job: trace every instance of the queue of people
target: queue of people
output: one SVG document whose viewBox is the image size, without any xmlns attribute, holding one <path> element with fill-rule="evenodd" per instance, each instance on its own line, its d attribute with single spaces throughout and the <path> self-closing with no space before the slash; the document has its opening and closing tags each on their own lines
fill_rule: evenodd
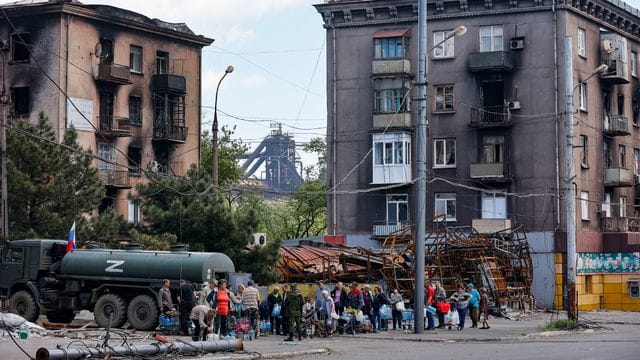
<svg viewBox="0 0 640 360">
<path fill-rule="evenodd" d="M 342 282 L 338 282 L 330 292 L 321 280 L 312 295 L 304 300 L 296 284 L 284 284 L 281 291 L 280 286 L 274 286 L 268 296 L 262 300 L 255 283 L 249 279 L 246 285 L 239 284 L 236 294 L 227 288 L 227 281 L 223 279 L 205 283 L 198 292 L 191 283 L 181 281 L 177 298 L 177 304 L 173 303 L 169 280 L 165 279 L 158 293 L 158 301 L 161 313 L 175 312 L 175 306 L 179 304 L 180 327 L 184 335 L 189 335 L 188 319 L 194 323 L 193 340 L 206 339 L 207 334 L 216 333 L 226 337 L 229 333 L 229 316 L 247 318 L 257 338 L 261 333 L 260 320 L 270 323 L 269 333 L 286 336 L 285 341 L 300 340 L 304 334 L 320 334 L 330 337 L 337 331 L 343 331 L 346 322 L 350 322 L 362 329 L 376 333 L 389 330 L 388 323 L 391 319 L 392 330 L 402 330 L 405 300 L 398 289 L 394 289 L 387 295 L 379 285 L 374 286 L 373 292 L 370 285 L 360 286 L 356 283 L 351 283 L 348 290 Z M 471 328 L 478 328 L 482 313 L 482 329 L 490 328 L 487 288 L 476 289 L 473 283 L 468 283 L 466 287 L 461 286 L 449 298 L 440 282 L 426 281 L 425 286 L 425 299 L 427 322 L 427 331 L 452 326 L 450 317 L 454 308 L 457 316 L 456 326 L 458 330 L 464 330 L 467 312 L 471 320 Z"/>
</svg>

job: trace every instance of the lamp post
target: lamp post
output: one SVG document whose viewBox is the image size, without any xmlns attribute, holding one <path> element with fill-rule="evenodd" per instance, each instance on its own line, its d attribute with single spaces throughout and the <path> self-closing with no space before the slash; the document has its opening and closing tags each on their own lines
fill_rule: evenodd
<svg viewBox="0 0 640 360">
<path fill-rule="evenodd" d="M 232 72 L 233 72 L 234 68 L 231 64 L 226 68 L 225 72 L 219 81 L 216 88 L 214 106 L 214 118 L 212 126 L 212 184 L 215 190 L 218 185 L 218 128 L 217 109 L 218 93 L 221 83 L 226 76 Z"/>
<path fill-rule="evenodd" d="M 416 237 L 414 253 L 416 261 L 415 272 L 414 310 L 415 322 L 415 332 L 419 334 L 424 333 L 424 319 L 422 315 L 424 310 L 424 295 L 425 286 L 424 282 L 425 264 L 425 237 L 426 215 L 426 131 L 427 127 L 426 110 L 426 95 L 427 53 L 431 51 L 452 37 L 463 35 L 466 31 L 466 27 L 460 25 L 454 30 L 446 34 L 443 40 L 436 44 L 430 49 L 426 50 L 427 38 L 427 7 L 426 0 L 420 0 L 418 6 L 419 17 L 418 22 L 419 33 L 418 66 L 417 85 L 418 89 L 417 102 L 416 143 L 416 175 L 417 179 L 416 188 Z"/>
<path fill-rule="evenodd" d="M 566 140 L 565 156 L 566 158 L 566 176 L 564 192 L 565 193 L 566 217 L 566 225 L 567 237 L 566 241 L 567 261 L 567 314 L 569 319 L 577 322 L 576 266 L 576 202 L 573 185 L 575 174 L 575 168 L 573 151 L 574 147 L 573 142 L 574 133 L 573 116 L 573 93 L 579 86 L 595 75 L 606 70 L 608 68 L 606 64 L 601 64 L 586 78 L 573 88 L 572 40 L 572 36 L 566 36 L 564 41 L 565 61 L 565 84 L 566 106 L 565 118 Z"/>
</svg>

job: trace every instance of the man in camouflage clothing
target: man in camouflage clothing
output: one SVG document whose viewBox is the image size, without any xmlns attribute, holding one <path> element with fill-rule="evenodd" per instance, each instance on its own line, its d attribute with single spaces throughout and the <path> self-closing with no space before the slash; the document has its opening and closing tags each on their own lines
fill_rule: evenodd
<svg viewBox="0 0 640 360">
<path fill-rule="evenodd" d="M 301 341 L 301 325 L 302 321 L 301 317 L 302 313 L 302 308 L 304 304 L 304 300 L 297 287 L 295 283 L 291 285 L 291 290 L 289 294 L 284 302 L 283 306 L 286 310 L 286 314 L 289 320 L 289 337 L 284 340 L 287 341 L 293 341 L 294 333 L 294 322 L 296 326 L 296 332 L 298 335 L 298 340 Z"/>
</svg>

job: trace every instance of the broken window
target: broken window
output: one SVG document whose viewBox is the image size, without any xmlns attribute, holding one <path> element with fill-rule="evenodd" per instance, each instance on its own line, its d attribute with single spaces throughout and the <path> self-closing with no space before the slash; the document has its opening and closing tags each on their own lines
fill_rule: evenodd
<svg viewBox="0 0 640 360">
<path fill-rule="evenodd" d="M 130 124 L 135 125 L 142 125 L 142 101 L 140 97 L 134 96 L 129 96 L 129 120 Z"/>
<path fill-rule="evenodd" d="M 142 159 L 142 153 L 141 148 L 132 146 L 128 146 L 128 162 L 129 174 L 139 176 L 140 174 L 140 166 Z"/>
<path fill-rule="evenodd" d="M 30 58 L 30 53 L 31 41 L 29 33 L 21 33 L 17 34 L 12 34 L 11 38 L 12 58 L 12 62 L 29 62 Z"/>
<path fill-rule="evenodd" d="M 113 48 L 113 40 L 106 38 L 100 38 L 100 46 L 97 52 L 96 56 L 98 56 L 101 64 L 109 64 L 107 65 L 113 64 L 114 59 Z"/>
<path fill-rule="evenodd" d="M 13 106 L 12 111 L 13 116 L 28 116 L 30 112 L 30 87 L 15 87 L 11 89 L 11 97 Z"/>
</svg>

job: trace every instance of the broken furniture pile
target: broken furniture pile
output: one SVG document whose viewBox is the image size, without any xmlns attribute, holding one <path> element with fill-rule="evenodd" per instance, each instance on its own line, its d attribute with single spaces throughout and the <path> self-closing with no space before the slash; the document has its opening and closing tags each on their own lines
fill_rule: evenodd
<svg viewBox="0 0 640 360">
<path fill-rule="evenodd" d="M 425 245 L 425 278 L 441 281 L 449 295 L 459 286 L 472 281 L 478 288 L 484 286 L 495 303 L 521 310 L 531 309 L 534 305 L 534 299 L 531 293 L 532 267 L 529 245 L 522 225 L 491 234 L 480 234 L 471 227 L 447 227 L 427 235 Z M 414 280 L 414 258 L 415 236 L 405 230 L 386 237 L 381 249 L 370 250 L 359 247 L 353 248 L 335 244 L 320 243 L 281 247 L 277 267 L 286 282 L 314 282 L 320 280 L 336 282 L 386 283 L 389 289 L 398 288 L 406 298 L 413 298 Z"/>
</svg>

